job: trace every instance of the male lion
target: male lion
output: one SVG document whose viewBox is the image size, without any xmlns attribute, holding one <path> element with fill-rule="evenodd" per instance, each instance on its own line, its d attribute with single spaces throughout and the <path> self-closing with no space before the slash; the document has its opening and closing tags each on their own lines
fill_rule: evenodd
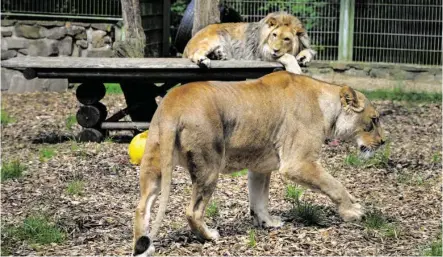
<svg viewBox="0 0 443 257">
<path fill-rule="evenodd" d="M 210 66 L 210 58 L 223 60 L 229 59 L 276 61 L 280 62 L 285 66 L 286 70 L 300 75 L 302 72 L 297 60 L 305 64 L 311 61 L 315 53 L 310 47 L 310 39 L 303 25 L 296 17 L 285 12 L 276 12 L 268 14 L 265 18 L 258 22 L 252 23 L 231 23 L 211 24 L 201 30 L 189 41 L 184 50 L 183 57 L 191 59 L 195 63 L 208 67 Z"/>
<path fill-rule="evenodd" d="M 140 182 L 141 198 L 135 213 L 134 236 L 134 255 L 151 253 L 154 249 L 150 241 L 156 236 L 165 213 L 171 188 L 172 172 L 177 165 L 188 168 L 193 186 L 191 202 L 186 212 L 187 219 L 192 230 L 204 239 L 214 240 L 220 237 L 216 230 L 209 229 L 204 222 L 206 206 L 215 188 L 219 173 L 230 173 L 245 168 L 249 168 L 248 179 L 250 209 L 256 225 L 267 227 L 279 227 L 283 222 L 268 213 L 269 182 L 272 171 L 280 172 L 285 177 L 299 184 L 318 190 L 327 195 L 337 204 L 339 215 L 346 221 L 359 220 L 363 213 L 361 207 L 340 183 L 321 167 L 319 160 L 322 143 L 328 138 L 355 138 L 363 154 L 368 156 L 384 143 L 384 136 L 379 120 L 379 113 L 365 96 L 347 86 L 339 86 L 316 80 L 307 76 L 293 74 L 286 71 L 278 71 L 255 80 L 236 82 L 194 82 L 172 89 L 163 99 L 153 117 L 140 170 Z M 151 208 L 161 189 L 162 193 L 158 213 L 148 238 L 149 223 Z"/>
</svg>

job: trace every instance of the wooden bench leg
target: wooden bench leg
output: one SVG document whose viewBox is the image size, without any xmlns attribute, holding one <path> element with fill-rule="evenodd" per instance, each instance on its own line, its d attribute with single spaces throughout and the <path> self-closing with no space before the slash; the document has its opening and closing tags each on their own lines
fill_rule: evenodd
<svg viewBox="0 0 443 257">
<path fill-rule="evenodd" d="M 107 110 L 106 106 L 99 101 L 106 95 L 106 90 L 105 86 L 101 83 L 97 82 L 90 82 L 88 83 L 84 83 L 79 86 L 76 91 L 76 96 L 78 100 L 82 105 L 77 112 L 76 116 L 78 124 L 83 127 L 83 130 L 79 133 L 77 137 L 80 142 L 102 142 L 104 139 L 107 132 L 101 128 L 101 123 L 106 119 L 107 115 Z"/>
</svg>

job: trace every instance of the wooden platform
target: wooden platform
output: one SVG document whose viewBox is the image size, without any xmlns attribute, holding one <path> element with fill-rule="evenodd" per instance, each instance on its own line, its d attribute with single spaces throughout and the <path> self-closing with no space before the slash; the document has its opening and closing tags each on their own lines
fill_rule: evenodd
<svg viewBox="0 0 443 257">
<path fill-rule="evenodd" d="M 240 80 L 257 78 L 270 73 L 277 69 L 284 69 L 281 64 L 273 62 L 228 60 L 230 61 L 212 61 L 210 69 L 200 67 L 194 63 L 187 59 L 181 58 L 96 58 L 62 57 L 18 57 L 0 62 L 2 67 L 23 70 L 24 74 L 27 79 L 37 78 L 66 78 L 71 82 L 83 82 L 93 80 L 97 80 L 101 82 L 118 82 L 124 80 L 142 80 L 151 82 L 186 81 L 209 80 Z"/>
</svg>

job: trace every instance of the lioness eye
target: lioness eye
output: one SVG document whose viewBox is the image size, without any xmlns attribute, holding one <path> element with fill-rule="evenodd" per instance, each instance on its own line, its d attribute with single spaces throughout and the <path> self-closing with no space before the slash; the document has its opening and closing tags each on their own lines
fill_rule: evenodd
<svg viewBox="0 0 443 257">
<path fill-rule="evenodd" d="M 284 38 L 285 41 L 290 41 L 290 38 Z"/>
<path fill-rule="evenodd" d="M 373 128 L 373 124 L 375 123 L 371 122 L 370 123 L 366 125 L 365 131 L 368 132 L 372 130 Z"/>
<path fill-rule="evenodd" d="M 372 121 L 374 124 L 378 124 L 379 120 L 379 118 L 378 117 L 374 117 L 373 119 L 372 117 Z"/>
<path fill-rule="evenodd" d="M 275 33 L 271 34 L 275 37 L 278 35 Z"/>
</svg>

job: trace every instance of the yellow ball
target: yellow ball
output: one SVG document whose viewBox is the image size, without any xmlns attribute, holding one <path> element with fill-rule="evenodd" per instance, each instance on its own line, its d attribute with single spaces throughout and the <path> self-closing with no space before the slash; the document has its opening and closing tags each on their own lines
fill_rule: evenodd
<svg viewBox="0 0 443 257">
<path fill-rule="evenodd" d="M 144 151 L 148 134 L 148 129 L 147 131 L 137 134 L 131 141 L 128 148 L 128 153 L 130 158 L 130 162 L 133 164 L 138 165 L 142 162 L 141 161 Z"/>
</svg>

